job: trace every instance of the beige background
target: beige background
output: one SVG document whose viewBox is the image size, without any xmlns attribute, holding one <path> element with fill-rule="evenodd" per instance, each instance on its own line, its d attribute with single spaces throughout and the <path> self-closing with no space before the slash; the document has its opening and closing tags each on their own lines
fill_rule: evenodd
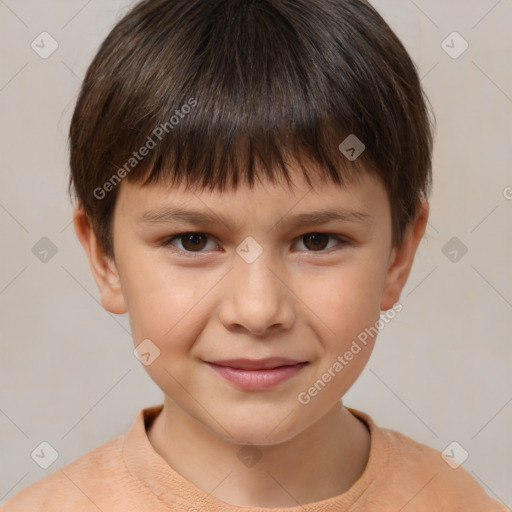
<svg viewBox="0 0 512 512">
<path fill-rule="evenodd" d="M 470 454 L 464 465 L 493 497 L 512 507 L 512 270 L 512 72 L 510 68 L 512 7 L 511 0 L 372 0 L 403 41 L 418 67 L 438 120 L 430 224 L 402 298 L 404 309 L 384 330 L 366 370 L 346 397 L 346 404 L 370 413 L 380 425 L 393 428 L 442 451 L 455 440 Z M 128 429 L 138 409 L 161 401 L 161 394 L 134 356 L 127 316 L 113 317 L 99 305 L 99 295 L 71 223 L 71 206 L 67 194 L 67 129 L 81 79 L 100 42 L 132 2 L 117 0 L 45 0 L 0 0 L 0 43 L 1 175 L 0 192 L 1 254 L 0 285 L 1 330 L 0 443 L 0 504 L 19 490 Z M 58 451 L 58 459 L 47 469 L 39 468 L 30 455 L 45 440 Z M 45 30 L 59 43 L 56 51 L 44 60 L 31 47 L 31 42 Z M 470 44 L 468 50 L 454 60 L 440 45 L 455 30 Z M 31 250 L 42 237 L 50 239 L 58 252 L 43 263 Z M 454 236 L 469 249 L 453 263 L 453 246 L 444 246 Z M 462 40 L 448 38 L 453 53 L 462 48 Z"/>
</svg>

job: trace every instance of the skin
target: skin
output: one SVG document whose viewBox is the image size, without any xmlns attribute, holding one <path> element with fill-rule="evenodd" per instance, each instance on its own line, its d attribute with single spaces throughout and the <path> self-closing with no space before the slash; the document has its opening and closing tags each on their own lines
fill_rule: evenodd
<svg viewBox="0 0 512 512">
<path fill-rule="evenodd" d="M 154 185 L 144 187 L 122 181 L 114 213 L 113 226 L 114 258 L 105 257 L 86 214 L 78 206 L 75 211 L 75 230 L 85 250 L 105 308 L 118 315 L 128 311 L 135 345 L 148 338 L 160 349 L 160 356 L 144 368 L 164 393 L 164 409 L 147 432 L 151 445 L 175 470 L 204 491 L 230 504 L 249 507 L 288 507 L 319 501 L 346 492 L 362 474 L 368 461 L 370 437 L 366 427 L 345 408 L 340 400 L 364 369 L 374 345 L 374 338 L 306 405 L 298 402 L 298 393 L 308 390 L 365 329 L 376 324 L 380 312 L 395 305 L 407 280 L 418 244 L 424 234 L 429 208 L 424 200 L 417 217 L 409 226 L 400 247 L 392 247 L 389 200 L 381 181 L 368 175 L 342 188 L 325 181 L 309 187 L 296 167 L 292 171 L 293 189 L 267 182 L 223 192 Z M 243 391 L 221 377 L 203 361 L 243 357 L 256 359 L 279 356 L 310 362 L 299 373 L 283 383 L 263 391 Z M 171 205 L 224 215 L 237 226 L 158 223 L 153 225 L 139 221 L 146 211 Z M 349 220 L 287 228 L 284 221 L 296 214 L 338 207 L 368 215 L 368 222 Z M 238 245 L 250 235 L 264 250 L 256 260 L 249 264 L 235 252 Z M 236 455 L 245 444 L 262 458 L 249 468 Z M 163 244 L 174 235 L 189 232 L 205 233 L 196 246 L 182 238 Z M 304 234 L 329 233 L 312 242 Z"/>
</svg>

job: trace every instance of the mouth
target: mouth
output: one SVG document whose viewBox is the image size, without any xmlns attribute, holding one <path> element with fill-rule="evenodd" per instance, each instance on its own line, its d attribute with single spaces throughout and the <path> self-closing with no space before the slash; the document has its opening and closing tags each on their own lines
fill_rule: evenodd
<svg viewBox="0 0 512 512">
<path fill-rule="evenodd" d="M 228 360 L 206 361 L 210 364 L 241 370 L 251 370 L 255 371 L 262 370 L 269 370 L 282 367 L 293 366 L 301 364 L 306 364 L 309 362 L 292 359 L 279 357 L 274 357 L 272 358 L 268 358 L 256 360 L 241 358 Z"/>
<path fill-rule="evenodd" d="M 299 361 L 281 358 L 270 358 L 262 360 L 253 360 L 243 359 L 216 361 L 207 363 L 215 372 L 218 375 L 238 388 L 247 391 L 260 391 L 276 387 L 300 373 L 303 368 L 310 363 L 306 361 Z"/>
</svg>

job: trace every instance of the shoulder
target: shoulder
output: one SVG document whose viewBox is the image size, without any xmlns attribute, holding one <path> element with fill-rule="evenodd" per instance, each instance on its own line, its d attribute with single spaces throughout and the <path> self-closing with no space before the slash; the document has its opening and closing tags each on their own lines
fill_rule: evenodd
<svg viewBox="0 0 512 512">
<path fill-rule="evenodd" d="M 481 512 L 510 512 L 508 508 L 488 495 L 478 481 L 461 465 L 456 464 L 457 454 L 453 453 L 454 459 L 447 458 L 438 450 L 414 440 L 406 435 L 393 430 L 378 426 L 368 414 L 349 407 L 350 412 L 365 423 L 371 435 L 370 459 L 367 470 L 371 468 L 372 481 L 364 496 L 364 503 L 380 510 L 400 510 L 405 509 L 417 512 Z"/>
<path fill-rule="evenodd" d="M 381 432 L 387 441 L 390 471 L 389 478 L 396 484 L 396 488 L 404 489 L 404 499 L 408 498 L 417 505 L 419 511 L 434 506 L 437 511 L 492 512 L 508 512 L 508 508 L 491 498 L 476 479 L 453 458 L 446 457 L 438 450 L 416 441 L 401 433 L 389 429 L 381 428 Z"/>
<path fill-rule="evenodd" d="M 62 510 L 98 511 L 96 501 L 100 503 L 112 493 L 118 485 L 123 485 L 130 476 L 123 463 L 122 450 L 124 435 L 109 441 L 82 456 L 17 493 L 0 508 L 0 512 L 26 512 Z"/>
</svg>

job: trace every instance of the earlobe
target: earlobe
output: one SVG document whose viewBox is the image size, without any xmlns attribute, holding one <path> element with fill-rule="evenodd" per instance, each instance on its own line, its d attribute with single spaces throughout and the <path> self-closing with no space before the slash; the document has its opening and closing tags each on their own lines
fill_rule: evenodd
<svg viewBox="0 0 512 512">
<path fill-rule="evenodd" d="M 404 235 L 402 243 L 399 247 L 395 247 L 391 252 L 387 274 L 385 280 L 381 303 L 381 310 L 389 310 L 399 299 L 402 291 L 407 281 L 419 243 L 424 235 L 428 218 L 429 208 L 427 201 L 422 199 L 415 219 L 408 227 Z"/>
<path fill-rule="evenodd" d="M 91 222 L 89 217 L 81 207 L 77 206 L 74 210 L 74 227 L 81 244 L 85 251 L 89 262 L 92 273 L 100 292 L 101 302 L 104 308 L 110 312 L 116 314 L 124 314 L 127 310 L 121 287 L 119 273 L 114 260 L 106 255 L 93 230 Z"/>
</svg>

